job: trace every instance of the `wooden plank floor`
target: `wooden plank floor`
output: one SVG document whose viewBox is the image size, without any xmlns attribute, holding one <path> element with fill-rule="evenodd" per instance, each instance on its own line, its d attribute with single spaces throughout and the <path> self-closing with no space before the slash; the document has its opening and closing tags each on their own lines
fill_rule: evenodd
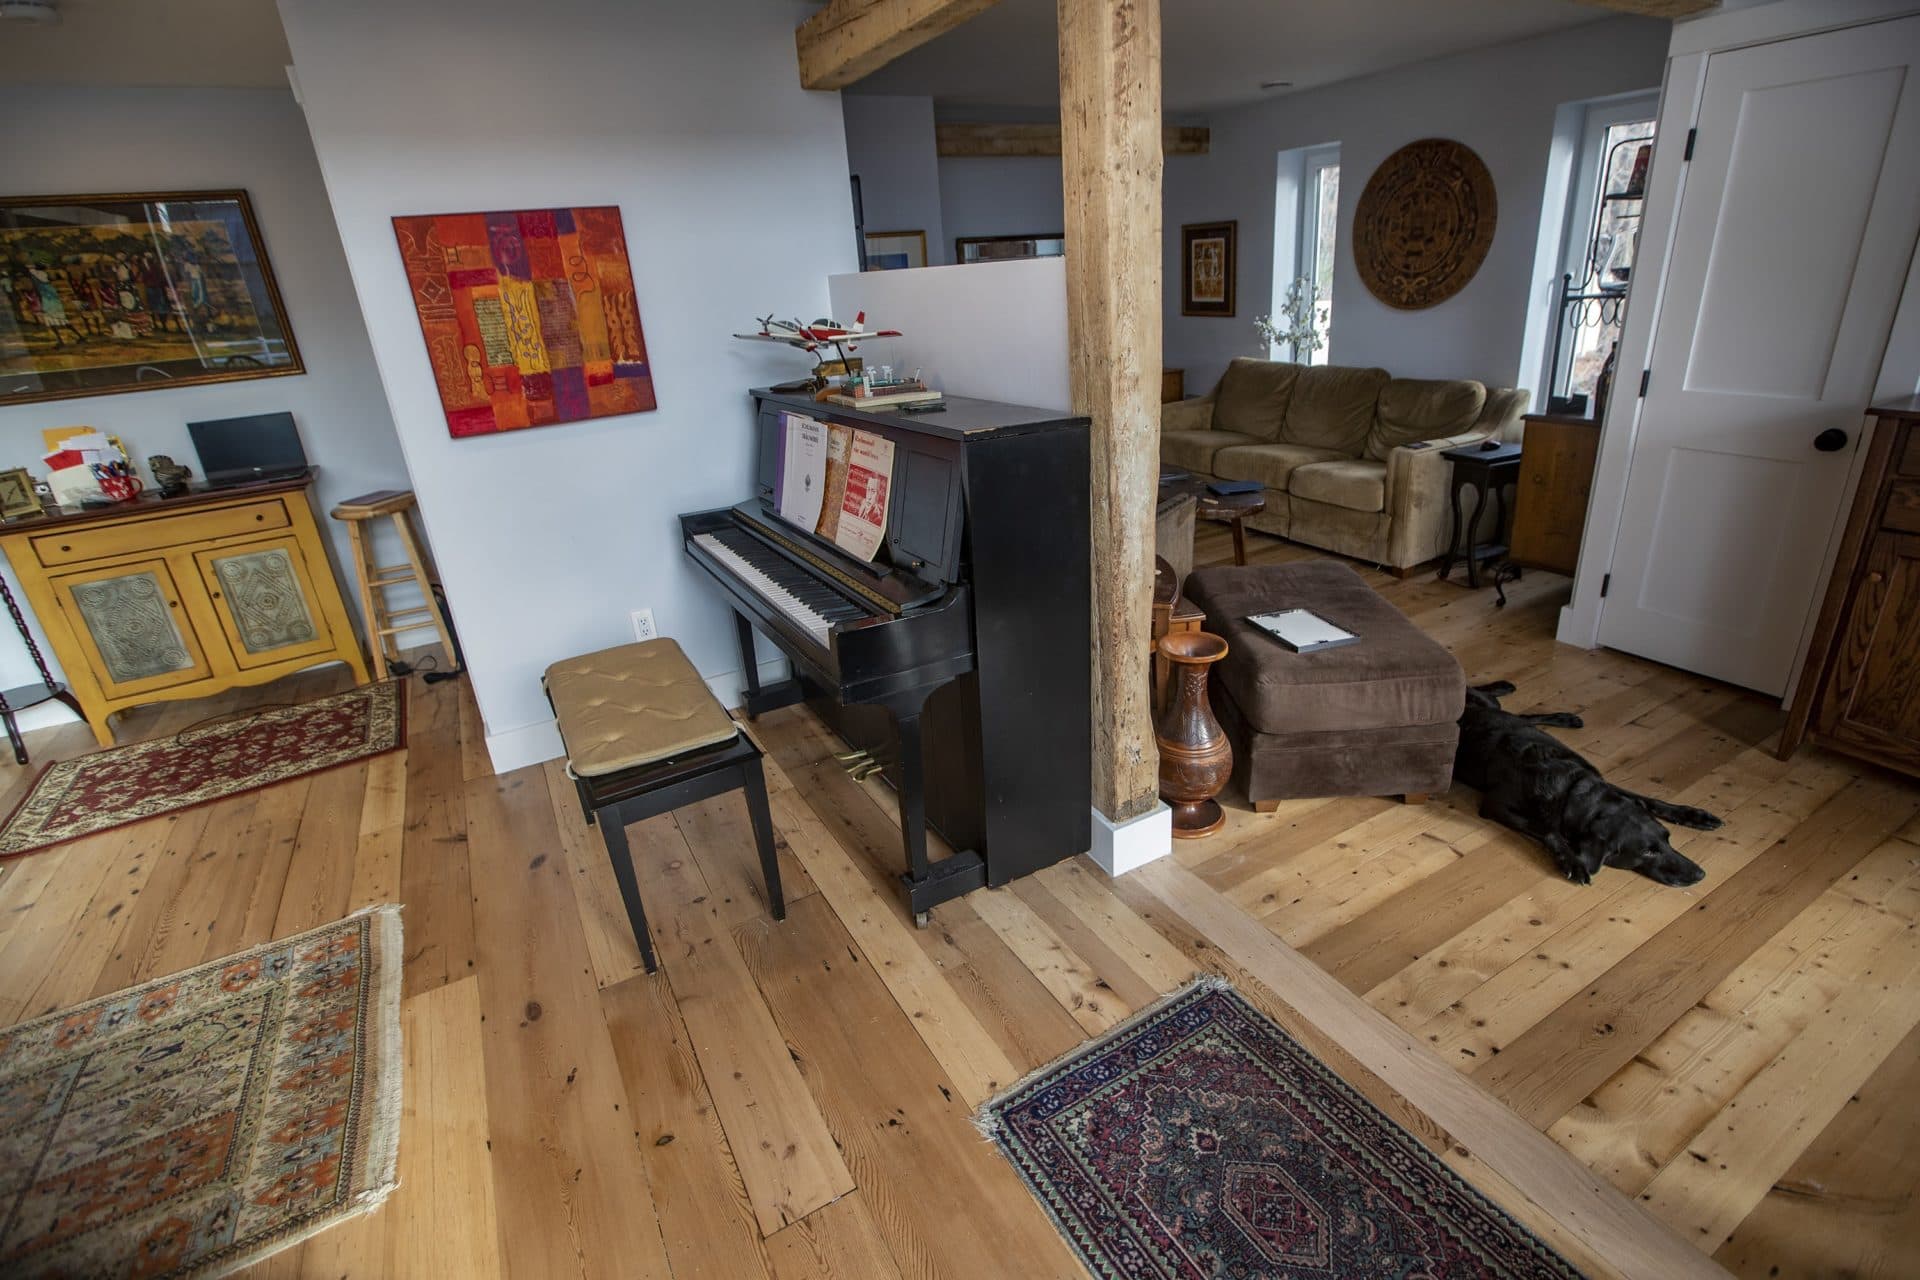
<svg viewBox="0 0 1920 1280">
<path fill-rule="evenodd" d="M 979 1101 L 1202 971 L 1223 973 L 1456 1168 L 1596 1276 L 1701 1274 L 1898 1276 L 1920 1272 L 1920 787 L 1816 751 L 1781 764 L 1767 752 L 1780 714 L 1754 696 L 1620 655 L 1562 649 L 1550 639 L 1566 580 L 1531 573 L 1495 611 L 1490 592 L 1367 571 L 1368 581 L 1458 655 L 1473 679 L 1516 682 L 1515 708 L 1578 709 L 1587 725 L 1566 737 L 1623 783 L 1711 807 L 1728 825 L 1676 839 L 1710 874 L 1688 891 L 1609 871 L 1587 888 L 1558 879 L 1537 847 L 1479 820 L 1464 788 L 1417 808 L 1371 797 L 1292 802 L 1265 816 L 1234 803 L 1226 830 L 1116 884 L 1083 859 L 937 909 L 932 929 L 914 930 L 891 883 L 899 855 L 890 792 L 840 772 L 823 728 L 798 708 L 762 719 L 790 915 L 769 918 L 739 797 L 717 798 L 631 830 L 664 969 L 644 975 L 601 850 L 557 765 L 491 777 L 466 684 L 412 685 L 409 750 L 0 864 L 0 1026 L 386 901 L 404 902 L 406 1079 L 401 1188 L 385 1207 L 256 1266 L 263 1276 L 1072 1277 L 1086 1274 L 1008 1166 L 967 1125 Z M 123 742 L 338 688 L 345 675 L 329 669 L 203 702 L 143 709 L 122 720 Z M 33 735 L 36 764 L 91 749 L 74 726 Z M 1255 534 L 1255 559 L 1278 563 L 1307 553 Z M 1224 529 L 1202 525 L 1200 559 L 1226 558 Z M 29 771 L 0 772 L 11 807 Z"/>
</svg>

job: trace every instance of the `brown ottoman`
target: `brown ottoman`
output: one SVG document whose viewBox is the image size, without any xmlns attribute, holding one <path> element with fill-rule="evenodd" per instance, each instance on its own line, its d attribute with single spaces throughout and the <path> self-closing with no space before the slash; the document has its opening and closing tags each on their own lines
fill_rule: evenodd
<svg viewBox="0 0 1920 1280">
<path fill-rule="evenodd" d="M 1227 639 L 1231 652 L 1213 668 L 1209 695 L 1235 750 L 1235 778 L 1257 808 L 1283 799 L 1345 795 L 1423 795 L 1449 787 L 1466 682 L 1458 662 L 1341 562 L 1318 560 L 1293 565 L 1201 568 L 1188 577 L 1185 595 L 1206 613 L 1206 629 Z M 1306 654 L 1296 654 L 1245 619 L 1252 614 L 1295 607 L 1308 609 L 1361 637 L 1358 643 Z"/>
</svg>

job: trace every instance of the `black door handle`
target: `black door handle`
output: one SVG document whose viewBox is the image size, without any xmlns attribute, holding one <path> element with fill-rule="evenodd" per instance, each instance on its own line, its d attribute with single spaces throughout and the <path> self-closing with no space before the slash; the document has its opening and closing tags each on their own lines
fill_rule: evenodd
<svg viewBox="0 0 1920 1280">
<path fill-rule="evenodd" d="M 1816 435 L 1813 444 L 1815 449 L 1822 452 L 1837 452 L 1845 448 L 1849 441 L 1848 433 L 1839 428 L 1829 428 Z"/>
</svg>

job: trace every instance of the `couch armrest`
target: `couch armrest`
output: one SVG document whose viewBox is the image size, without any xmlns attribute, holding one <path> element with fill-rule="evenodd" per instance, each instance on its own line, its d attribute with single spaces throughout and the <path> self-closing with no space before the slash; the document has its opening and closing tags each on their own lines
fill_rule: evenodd
<svg viewBox="0 0 1920 1280">
<path fill-rule="evenodd" d="M 1214 397 L 1210 394 L 1204 397 L 1186 399 L 1162 404 L 1160 426 L 1162 431 L 1211 430 L 1214 404 Z"/>
<path fill-rule="evenodd" d="M 1447 450 L 1479 442 L 1487 436 L 1487 430 L 1475 430 L 1463 434 L 1426 441 L 1423 448 L 1396 447 L 1389 452 L 1386 485 L 1386 504 L 1390 522 L 1388 530 L 1388 564 L 1396 568 L 1408 568 L 1444 554 L 1452 538 L 1449 482 L 1453 463 L 1442 455 Z"/>
</svg>

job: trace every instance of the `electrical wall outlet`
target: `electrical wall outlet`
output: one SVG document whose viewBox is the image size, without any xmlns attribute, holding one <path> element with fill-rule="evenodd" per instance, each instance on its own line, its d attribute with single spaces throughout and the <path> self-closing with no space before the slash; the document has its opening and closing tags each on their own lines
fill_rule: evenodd
<svg viewBox="0 0 1920 1280">
<path fill-rule="evenodd" d="M 637 642 L 651 640 L 657 636 L 652 610 L 648 608 L 631 611 L 630 617 Z"/>
</svg>

